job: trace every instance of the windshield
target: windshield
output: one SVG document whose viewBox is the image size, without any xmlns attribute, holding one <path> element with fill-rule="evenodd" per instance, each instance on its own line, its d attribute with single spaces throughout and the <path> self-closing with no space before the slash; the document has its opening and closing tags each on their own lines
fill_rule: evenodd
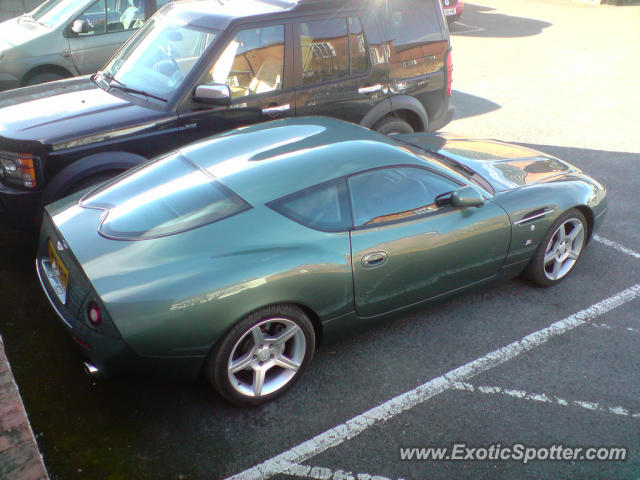
<svg viewBox="0 0 640 480">
<path fill-rule="evenodd" d="M 138 240 L 168 235 L 199 227 L 231 216 L 250 208 L 249 205 L 215 179 L 193 165 L 178 154 L 172 154 L 149 163 L 142 167 L 131 171 L 119 180 L 90 193 L 80 201 L 80 205 L 84 207 L 105 209 L 107 213 L 98 231 L 107 238 Z"/>
<path fill-rule="evenodd" d="M 90 3 L 90 0 L 47 0 L 27 15 L 40 23 L 48 26 L 54 28 L 68 21 L 78 11 Z"/>
<path fill-rule="evenodd" d="M 193 68 L 198 60 L 217 35 L 218 31 L 206 30 L 176 23 L 157 13 L 132 37 L 104 69 L 102 73 L 111 79 L 110 88 L 119 86 L 144 92 L 166 100 L 177 90 L 183 80 Z"/>
<path fill-rule="evenodd" d="M 463 164 L 438 152 L 426 150 L 419 146 L 396 137 L 394 140 L 403 144 L 418 156 L 425 157 L 430 161 L 437 161 L 447 168 L 451 169 L 457 173 L 462 175 L 475 184 L 491 194 L 495 193 L 494 189 L 488 181 L 472 169 L 466 165 Z"/>
</svg>

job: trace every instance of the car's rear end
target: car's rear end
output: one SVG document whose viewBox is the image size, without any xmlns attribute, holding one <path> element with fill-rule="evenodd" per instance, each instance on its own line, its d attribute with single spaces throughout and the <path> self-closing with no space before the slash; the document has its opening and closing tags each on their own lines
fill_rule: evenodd
<svg viewBox="0 0 640 480">
<path fill-rule="evenodd" d="M 463 0 L 442 0 L 443 10 L 448 23 L 458 21 L 461 17 L 463 10 Z"/>
<path fill-rule="evenodd" d="M 87 373 L 95 374 L 112 370 L 122 361 L 131 354 L 102 302 L 96 293 L 78 261 L 62 235 L 55 225 L 49 212 L 45 210 L 40 236 L 36 266 L 37 273 L 43 290 L 54 310 L 81 349 L 87 359 L 84 365 Z"/>
</svg>

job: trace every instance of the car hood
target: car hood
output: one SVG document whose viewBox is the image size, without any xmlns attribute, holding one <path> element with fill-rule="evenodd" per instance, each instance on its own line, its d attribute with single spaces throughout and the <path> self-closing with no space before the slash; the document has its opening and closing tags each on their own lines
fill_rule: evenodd
<svg viewBox="0 0 640 480">
<path fill-rule="evenodd" d="M 0 51 L 8 47 L 16 47 L 25 44 L 42 35 L 53 31 L 50 27 L 38 23 L 29 19 L 29 17 L 17 17 L 0 23 Z"/>
<path fill-rule="evenodd" d="M 43 146 L 61 150 L 67 146 L 85 145 L 106 139 L 105 134 L 126 126 L 141 124 L 157 118 L 167 116 L 164 112 L 136 104 L 116 96 L 97 87 L 89 77 L 85 76 L 31 87 L 22 88 L 3 93 L 0 103 L 0 149 L 14 150 L 20 142 L 32 144 L 36 141 Z"/>
<path fill-rule="evenodd" d="M 571 173 L 580 172 L 577 168 L 565 162 L 550 155 L 525 147 L 492 140 L 483 140 L 466 138 L 444 133 L 424 133 L 416 134 L 399 135 L 395 138 L 410 143 L 428 151 L 464 164 L 485 178 L 497 193 L 515 188 L 556 178 Z"/>
</svg>

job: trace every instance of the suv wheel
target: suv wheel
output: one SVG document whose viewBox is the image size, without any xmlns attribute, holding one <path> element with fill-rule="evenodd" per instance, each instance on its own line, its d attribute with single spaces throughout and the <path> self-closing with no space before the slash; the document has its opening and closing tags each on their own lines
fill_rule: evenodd
<svg viewBox="0 0 640 480">
<path fill-rule="evenodd" d="M 392 135 L 414 133 L 414 130 L 409 123 L 399 118 L 391 116 L 386 116 L 377 123 L 375 124 L 373 129 L 378 132 L 385 135 Z"/>
</svg>

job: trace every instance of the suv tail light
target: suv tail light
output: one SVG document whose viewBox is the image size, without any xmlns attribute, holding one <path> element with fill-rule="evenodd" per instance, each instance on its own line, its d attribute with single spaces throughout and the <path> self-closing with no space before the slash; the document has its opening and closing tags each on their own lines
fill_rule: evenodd
<svg viewBox="0 0 640 480">
<path fill-rule="evenodd" d="M 453 70 L 451 49 L 446 54 L 446 93 L 449 98 L 451 96 L 452 82 L 452 74 Z"/>
</svg>

